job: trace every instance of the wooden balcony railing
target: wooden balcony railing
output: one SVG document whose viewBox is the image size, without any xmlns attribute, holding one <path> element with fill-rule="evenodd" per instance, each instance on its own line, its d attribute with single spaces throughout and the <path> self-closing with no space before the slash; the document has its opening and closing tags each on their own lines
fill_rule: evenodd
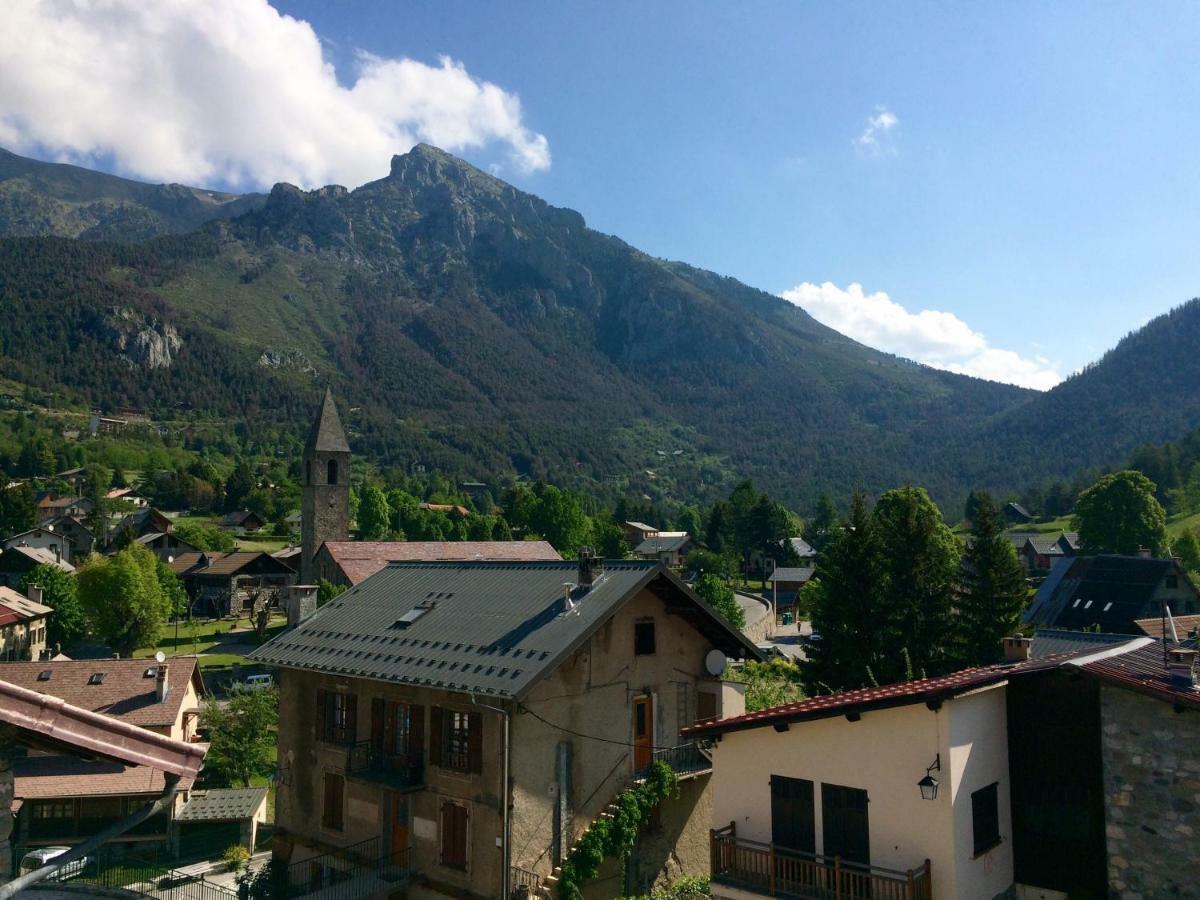
<svg viewBox="0 0 1200 900">
<path fill-rule="evenodd" d="M 423 755 L 419 753 L 398 754 L 385 752 L 369 740 L 350 745 L 347 749 L 346 776 L 401 788 L 418 787 L 424 784 L 424 764 Z"/>
<path fill-rule="evenodd" d="M 773 845 L 737 838 L 735 823 L 727 827 L 711 831 L 711 871 L 713 881 L 739 887 L 774 897 L 803 898 L 807 900 L 932 900 L 931 866 L 928 858 L 921 866 L 903 871 L 848 862 L 836 857 L 828 857 L 780 848 Z"/>
</svg>

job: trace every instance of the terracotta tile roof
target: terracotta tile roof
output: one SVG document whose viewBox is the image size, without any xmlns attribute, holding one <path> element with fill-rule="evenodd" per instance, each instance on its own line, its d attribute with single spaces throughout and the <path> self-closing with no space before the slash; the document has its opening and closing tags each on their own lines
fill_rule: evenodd
<svg viewBox="0 0 1200 900">
<path fill-rule="evenodd" d="M 751 729 L 779 723 L 804 721 L 833 717 L 850 713 L 950 699 L 962 693 L 1002 682 L 1016 675 L 1056 668 L 1068 659 L 1081 654 L 1069 653 L 1056 656 L 968 669 L 946 675 L 819 696 L 793 703 L 691 726 L 683 732 L 696 737 L 710 736 L 730 731 Z"/>
<path fill-rule="evenodd" d="M 1164 645 L 1157 640 L 1128 652 L 1095 659 L 1083 659 L 1073 665 L 1068 662 L 1068 667 L 1075 668 L 1087 675 L 1115 685 L 1136 691 L 1176 705 L 1200 707 L 1200 690 L 1195 687 L 1184 687 L 1173 684 L 1164 661 Z M 1168 644 L 1166 649 L 1175 648 L 1179 645 Z"/>
<path fill-rule="evenodd" d="M 184 686 L 191 680 L 199 695 L 203 697 L 203 685 L 198 673 L 196 657 L 184 656 L 168 660 L 168 692 L 165 702 L 158 702 L 155 694 L 156 679 L 144 673 L 157 665 L 153 659 L 106 659 L 0 663 L 0 679 L 39 693 L 59 698 L 72 705 L 143 727 L 171 727 L 178 721 L 185 694 Z M 101 684 L 88 684 L 94 673 L 104 673 Z M 48 680 L 38 680 L 40 673 L 51 672 Z"/>
<path fill-rule="evenodd" d="M 165 787 L 165 776 L 163 772 L 148 766 L 132 766 L 106 760 L 90 760 L 67 756 L 31 756 L 14 760 L 14 796 L 24 801 L 65 797 L 90 796 L 111 796 L 141 794 L 161 794 Z M 179 787 L 185 790 L 190 788 L 193 778 L 182 778 Z"/>
<path fill-rule="evenodd" d="M 11 588 L 0 586 L 0 626 L 43 618 L 54 612 L 52 608 L 33 601 Z"/>
<path fill-rule="evenodd" d="M 1200 615 L 1183 615 L 1174 617 L 1176 633 L 1181 640 L 1186 640 L 1190 633 L 1200 628 Z M 1164 634 L 1164 619 L 1157 616 L 1135 620 L 1134 625 L 1148 636 L 1155 638 L 1162 638 Z M 1166 624 L 1165 634 L 1170 635 L 1170 625 Z"/>
<path fill-rule="evenodd" d="M 15 727 L 22 742 L 39 748 L 60 750 L 64 747 L 91 756 L 100 756 L 126 765 L 145 766 L 176 775 L 189 781 L 195 777 L 203 761 L 207 745 L 183 743 L 114 718 L 73 706 L 56 697 L 48 696 L 0 679 L 0 722 Z"/>
<path fill-rule="evenodd" d="M 444 542 L 326 542 L 323 546 L 351 584 L 355 586 L 382 569 L 390 562 L 493 561 L 517 561 L 521 562 L 560 561 L 561 557 L 547 541 L 474 541 Z"/>
</svg>

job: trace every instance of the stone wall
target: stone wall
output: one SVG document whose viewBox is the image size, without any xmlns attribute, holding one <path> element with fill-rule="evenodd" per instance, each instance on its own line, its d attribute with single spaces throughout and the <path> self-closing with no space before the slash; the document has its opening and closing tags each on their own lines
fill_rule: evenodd
<svg viewBox="0 0 1200 900">
<path fill-rule="evenodd" d="M 1200 716 L 1193 712 L 1176 713 L 1172 704 L 1124 689 L 1104 685 L 1100 691 L 1108 865 L 1110 896 L 1129 899 L 1168 896 L 1196 896 L 1200 889 L 1200 853 L 1196 852 L 1195 841 L 1200 832 Z"/>
</svg>

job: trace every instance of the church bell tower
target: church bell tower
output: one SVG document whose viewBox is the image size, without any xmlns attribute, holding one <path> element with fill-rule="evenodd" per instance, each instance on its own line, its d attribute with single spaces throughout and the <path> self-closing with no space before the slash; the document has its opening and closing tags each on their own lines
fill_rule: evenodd
<svg viewBox="0 0 1200 900">
<path fill-rule="evenodd" d="M 318 577 L 314 556 L 325 541 L 347 541 L 349 534 L 349 496 L 350 450 L 331 391 L 327 388 L 316 419 L 309 433 L 303 455 L 301 578 L 303 585 L 315 584 Z"/>
</svg>

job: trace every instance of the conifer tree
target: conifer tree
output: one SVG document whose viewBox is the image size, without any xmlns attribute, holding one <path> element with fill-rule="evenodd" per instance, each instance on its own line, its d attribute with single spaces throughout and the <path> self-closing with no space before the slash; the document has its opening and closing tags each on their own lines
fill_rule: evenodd
<svg viewBox="0 0 1200 900">
<path fill-rule="evenodd" d="M 1004 534 L 1004 523 L 995 500 L 985 492 L 972 493 L 976 501 L 969 544 L 964 555 L 960 594 L 956 603 L 957 615 L 953 618 L 954 652 L 957 664 L 964 667 L 994 663 L 1001 658 L 1002 638 L 1014 632 L 1027 601 L 1028 591 L 1023 570 L 1012 544 Z"/>
</svg>

